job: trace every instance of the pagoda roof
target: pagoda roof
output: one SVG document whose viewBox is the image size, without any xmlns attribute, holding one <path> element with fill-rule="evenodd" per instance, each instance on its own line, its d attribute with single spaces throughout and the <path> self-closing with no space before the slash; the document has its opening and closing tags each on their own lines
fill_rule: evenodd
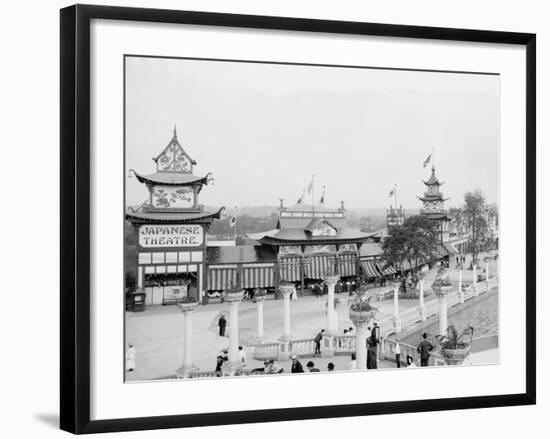
<svg viewBox="0 0 550 439">
<path fill-rule="evenodd" d="M 433 195 L 425 194 L 423 197 L 419 196 L 418 197 L 419 200 L 424 201 L 445 201 L 449 199 L 450 198 L 444 198 L 441 193 L 436 194 L 438 195 Z"/>
<path fill-rule="evenodd" d="M 126 211 L 125 218 L 133 223 L 169 223 L 178 224 L 191 222 L 210 223 L 215 219 L 220 219 L 225 208 L 221 207 L 217 212 L 177 212 L 155 212 L 135 211 L 130 208 Z"/>
<path fill-rule="evenodd" d="M 423 213 L 423 215 L 432 220 L 451 220 L 451 216 L 450 218 L 445 212 L 436 212 L 432 213 Z"/>
<path fill-rule="evenodd" d="M 432 173 L 428 181 L 423 181 L 424 184 L 428 186 L 437 185 L 439 186 L 444 184 L 444 182 L 443 181 L 439 181 L 435 174 L 435 168 L 436 167 L 432 166 Z"/>
<path fill-rule="evenodd" d="M 152 174 L 146 175 L 141 175 L 132 169 L 129 171 L 133 172 L 140 183 L 151 184 L 156 184 L 172 186 L 192 185 L 198 182 L 201 186 L 208 184 L 208 180 L 212 177 L 209 172 L 206 176 L 200 177 L 190 173 L 189 173 L 158 171 Z"/>
</svg>

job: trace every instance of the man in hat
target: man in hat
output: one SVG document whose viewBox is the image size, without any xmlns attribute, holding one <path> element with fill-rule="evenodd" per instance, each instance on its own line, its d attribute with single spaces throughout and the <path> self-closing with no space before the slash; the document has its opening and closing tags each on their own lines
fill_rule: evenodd
<svg viewBox="0 0 550 439">
<path fill-rule="evenodd" d="M 302 365 L 300 361 L 298 360 L 296 355 L 292 355 L 291 360 L 292 360 L 291 373 L 304 373 L 304 370 Z"/>
</svg>

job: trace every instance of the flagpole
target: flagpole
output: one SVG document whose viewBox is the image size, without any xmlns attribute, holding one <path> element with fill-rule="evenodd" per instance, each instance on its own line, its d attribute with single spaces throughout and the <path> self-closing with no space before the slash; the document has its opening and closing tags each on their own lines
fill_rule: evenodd
<svg viewBox="0 0 550 439">
<path fill-rule="evenodd" d="M 315 204 L 314 187 L 314 175 L 312 175 L 312 207 L 314 210 Z"/>
<path fill-rule="evenodd" d="M 235 206 L 235 213 L 234 218 L 235 216 L 234 233 L 234 237 L 235 247 L 237 244 L 236 240 L 237 234 L 236 235 L 237 220 L 237 206 Z"/>
<path fill-rule="evenodd" d="M 394 196 L 395 208 L 397 211 L 397 197 L 396 186 L 398 185 L 394 184 Z"/>
</svg>

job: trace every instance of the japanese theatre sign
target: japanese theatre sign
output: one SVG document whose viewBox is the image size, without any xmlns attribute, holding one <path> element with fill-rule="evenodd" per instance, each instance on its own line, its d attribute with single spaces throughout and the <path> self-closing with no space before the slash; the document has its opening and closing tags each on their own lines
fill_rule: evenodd
<svg viewBox="0 0 550 439">
<path fill-rule="evenodd" d="M 139 242 L 140 246 L 145 248 L 156 247 L 173 247 L 200 246 L 203 242 L 203 228 L 199 225 L 144 225 L 139 228 Z"/>
</svg>

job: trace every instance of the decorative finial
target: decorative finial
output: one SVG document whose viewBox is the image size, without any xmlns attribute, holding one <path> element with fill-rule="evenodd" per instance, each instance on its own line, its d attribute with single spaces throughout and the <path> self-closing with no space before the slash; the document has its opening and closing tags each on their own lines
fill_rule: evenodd
<svg viewBox="0 0 550 439">
<path fill-rule="evenodd" d="M 279 208 L 281 209 L 285 206 L 283 206 L 284 200 L 284 198 L 279 198 L 280 204 Z"/>
<path fill-rule="evenodd" d="M 341 210 L 345 210 L 344 204 L 345 202 L 344 200 L 340 200 L 341 206 Z"/>
<path fill-rule="evenodd" d="M 176 124 L 174 125 L 173 136 L 175 138 L 177 138 L 176 125 Z"/>
</svg>

